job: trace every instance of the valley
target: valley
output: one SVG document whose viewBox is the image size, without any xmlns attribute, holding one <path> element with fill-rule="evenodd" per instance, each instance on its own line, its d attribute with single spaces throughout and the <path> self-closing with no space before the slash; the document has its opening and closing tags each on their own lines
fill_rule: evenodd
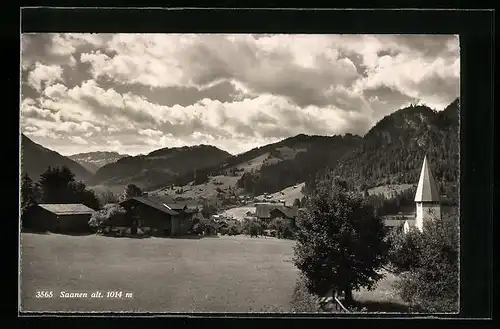
<svg viewBox="0 0 500 329">
<path fill-rule="evenodd" d="M 296 200 L 302 200 L 312 186 L 317 175 L 328 171 L 352 183 L 353 187 L 361 191 L 366 190 L 369 195 L 382 195 L 389 199 L 415 186 L 419 173 L 421 159 L 426 153 L 432 158 L 431 165 L 436 174 L 441 193 L 446 199 L 457 200 L 458 163 L 458 98 L 439 113 L 424 106 L 412 106 L 398 110 L 382 119 L 363 137 L 350 134 L 331 136 L 312 136 L 301 134 L 283 140 L 279 142 L 258 147 L 238 155 L 234 155 L 210 145 L 158 149 L 145 155 L 129 156 L 113 152 L 99 152 L 81 153 L 66 157 L 35 143 L 23 134 L 22 169 L 36 180 L 47 166 L 68 165 L 75 175 L 97 194 L 110 193 L 120 195 L 128 184 L 134 184 L 150 194 L 171 197 L 174 201 L 190 200 L 201 204 L 208 201 L 224 211 L 231 208 L 246 207 L 250 201 L 283 202 L 291 206 Z M 443 139 L 447 141 L 443 149 Z"/>
</svg>

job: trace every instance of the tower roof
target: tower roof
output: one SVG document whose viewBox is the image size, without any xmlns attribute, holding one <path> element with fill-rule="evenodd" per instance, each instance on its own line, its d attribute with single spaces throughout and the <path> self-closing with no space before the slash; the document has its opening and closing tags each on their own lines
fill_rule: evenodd
<svg viewBox="0 0 500 329">
<path fill-rule="evenodd" d="M 415 202 L 439 202 L 439 191 L 427 161 L 427 157 L 425 155 L 424 159 L 421 172 L 419 181 L 415 197 Z"/>
</svg>

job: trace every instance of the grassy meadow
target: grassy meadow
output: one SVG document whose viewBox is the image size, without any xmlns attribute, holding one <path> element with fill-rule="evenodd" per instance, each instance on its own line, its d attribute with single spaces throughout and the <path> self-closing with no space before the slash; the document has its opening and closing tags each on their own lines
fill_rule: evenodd
<svg viewBox="0 0 500 329">
<path fill-rule="evenodd" d="M 23 233 L 21 237 L 21 311 L 87 312 L 91 311 L 128 312 L 241 312 L 290 311 L 293 293 L 298 277 L 298 271 L 291 262 L 294 241 L 271 238 L 251 238 L 244 236 L 193 238 L 152 238 L 140 239 L 103 237 L 95 235 L 81 236 L 71 236 L 55 234 L 35 234 Z M 391 282 L 395 279 L 391 276 L 379 283 L 379 288 L 373 292 L 356 292 L 355 299 L 365 302 L 399 303 L 398 297 L 393 295 Z M 60 298 L 60 292 L 77 292 L 88 293 L 87 298 Z M 37 291 L 52 291 L 54 296 L 50 298 L 36 298 Z M 107 298 L 106 291 L 122 291 L 122 298 Z M 91 293 L 101 291 L 103 298 L 92 298 Z M 126 293 L 132 294 L 125 298 Z"/>
</svg>

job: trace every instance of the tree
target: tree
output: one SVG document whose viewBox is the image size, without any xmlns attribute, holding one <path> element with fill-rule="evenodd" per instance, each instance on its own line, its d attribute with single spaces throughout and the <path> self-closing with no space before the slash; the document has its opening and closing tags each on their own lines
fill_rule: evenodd
<svg viewBox="0 0 500 329">
<path fill-rule="evenodd" d="M 265 229 L 264 224 L 259 219 L 253 218 L 252 219 L 246 218 L 243 223 L 242 227 L 242 231 L 243 233 L 252 237 L 258 237 L 259 235 L 263 235 Z"/>
<path fill-rule="evenodd" d="M 106 204 L 102 209 L 92 214 L 92 215 L 89 221 L 89 226 L 95 229 L 99 232 L 106 226 L 113 227 L 117 221 L 121 220 L 126 214 L 126 210 L 118 204 Z"/>
<path fill-rule="evenodd" d="M 35 185 L 27 173 L 24 173 L 21 178 L 21 186 L 20 190 L 21 204 L 20 206 L 21 210 L 21 219 L 24 215 L 26 210 L 32 205 L 37 203 L 37 197 L 36 192 Z"/>
<path fill-rule="evenodd" d="M 137 185 L 133 184 L 128 184 L 125 188 L 123 193 L 120 197 L 120 201 L 123 201 L 131 198 L 134 197 L 142 196 L 142 191 Z"/>
<path fill-rule="evenodd" d="M 352 291 L 364 287 L 372 289 L 377 281 L 383 277 L 378 272 L 386 261 L 387 247 L 385 240 L 386 230 L 381 219 L 374 215 L 374 209 L 359 194 L 347 190 L 347 183 L 337 179 L 325 179 L 317 184 L 315 192 L 311 195 L 306 208 L 300 215 L 298 229 L 296 233 L 297 242 L 294 248 L 294 263 L 307 280 L 306 284 L 311 293 L 324 294 L 330 290 L 337 291 L 343 291 L 346 304 L 352 303 Z"/>
<path fill-rule="evenodd" d="M 34 186 L 35 185 L 27 173 L 22 174 L 21 183 L 21 208 L 23 209 L 32 204 L 36 203 L 36 197 L 35 193 Z"/>
<path fill-rule="evenodd" d="M 206 203 L 204 203 L 202 208 L 201 213 L 205 218 L 210 218 L 214 215 L 217 214 L 218 210 L 213 204 L 209 204 L 207 201 Z"/>
<path fill-rule="evenodd" d="M 276 234 L 278 238 L 283 239 L 288 239 L 293 237 L 294 233 L 290 225 L 289 220 L 283 218 L 277 217 L 279 218 L 274 218 L 269 225 L 269 228 L 276 231 Z"/>
<path fill-rule="evenodd" d="M 67 197 L 72 201 L 70 202 L 81 203 L 95 210 L 100 209 L 100 202 L 93 190 L 89 190 L 83 182 L 70 182 L 68 185 L 68 193 L 71 194 Z"/>
<path fill-rule="evenodd" d="M 108 190 L 101 193 L 100 193 L 98 197 L 101 204 L 106 205 L 104 204 L 114 203 L 118 203 L 119 201 L 119 197 L 117 196 L 112 192 Z"/>
<path fill-rule="evenodd" d="M 456 216 L 452 214 L 446 214 L 439 220 L 425 222 L 423 231 L 414 230 L 404 236 L 397 242 L 392 241 L 390 256 L 391 264 L 401 274 L 402 278 L 396 286 L 402 299 L 415 311 L 436 312 L 453 312 L 458 310 L 458 276 L 459 247 L 458 234 L 458 221 Z"/>
<path fill-rule="evenodd" d="M 293 206 L 300 208 L 301 207 L 301 203 L 299 198 L 296 198 L 293 203 Z"/>
<path fill-rule="evenodd" d="M 72 197 L 72 193 L 68 193 L 68 184 L 75 182 L 75 176 L 66 166 L 58 167 L 49 167 L 45 172 L 41 174 L 40 179 L 38 183 L 41 193 L 41 203 L 60 203 L 71 202 Z"/>
<path fill-rule="evenodd" d="M 81 203 L 96 210 L 100 207 L 99 201 L 92 190 L 87 189 L 86 185 L 82 182 L 75 181 L 75 175 L 65 166 L 60 167 L 49 167 L 40 177 L 37 187 L 39 188 L 41 196 L 40 198 L 42 203 Z"/>
</svg>

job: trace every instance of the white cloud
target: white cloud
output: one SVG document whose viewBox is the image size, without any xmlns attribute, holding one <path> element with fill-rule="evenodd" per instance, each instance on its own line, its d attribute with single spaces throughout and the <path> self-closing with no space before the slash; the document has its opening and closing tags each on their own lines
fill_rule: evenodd
<svg viewBox="0 0 500 329">
<path fill-rule="evenodd" d="M 73 142 L 77 144 L 84 145 L 88 144 L 87 140 L 86 140 L 79 136 L 70 136 L 69 139 Z"/>
<path fill-rule="evenodd" d="M 27 83 L 39 93 L 24 93 L 21 107 L 22 125 L 25 132 L 47 138 L 57 138 L 59 148 L 71 137 L 81 142 L 80 138 L 88 142 L 86 149 L 97 147 L 128 153 L 149 151 L 157 147 L 205 143 L 215 145 L 234 153 L 300 133 L 317 134 L 364 133 L 383 116 L 416 99 L 438 109 L 443 108 L 458 95 L 460 67 L 458 38 L 443 36 L 345 35 L 254 35 L 132 34 L 46 34 L 23 37 L 23 63 Z M 226 83 L 216 92 L 209 94 L 206 88 L 215 86 L 222 81 Z M 222 98 L 216 93 L 226 93 Z"/>
<path fill-rule="evenodd" d="M 28 81 L 30 85 L 38 91 L 41 91 L 42 87 L 42 82 L 49 86 L 57 81 L 63 81 L 62 74 L 63 72 L 61 67 L 57 65 L 45 65 L 40 63 L 36 63 L 34 69 L 30 73 L 28 77 Z"/>
</svg>

